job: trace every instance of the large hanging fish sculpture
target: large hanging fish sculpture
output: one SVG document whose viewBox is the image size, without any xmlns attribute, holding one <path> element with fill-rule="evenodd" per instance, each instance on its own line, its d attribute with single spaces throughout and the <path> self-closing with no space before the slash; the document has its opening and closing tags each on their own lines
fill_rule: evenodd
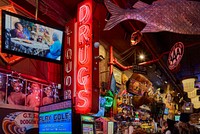
<svg viewBox="0 0 200 134">
<path fill-rule="evenodd" d="M 108 10 L 111 14 L 112 15 L 106 25 L 104 29 L 105 30 L 110 30 L 116 25 L 125 20 L 132 19 L 140 21 L 146 24 L 146 25 L 142 31 L 141 30 L 142 33 L 153 32 L 167 31 L 182 34 L 200 34 L 200 2 L 195 1 L 183 0 L 159 0 L 154 2 L 150 5 L 142 2 L 140 1 L 136 2 L 133 7 L 135 9 L 123 9 L 117 6 L 109 0 L 105 0 L 105 4 Z"/>
</svg>

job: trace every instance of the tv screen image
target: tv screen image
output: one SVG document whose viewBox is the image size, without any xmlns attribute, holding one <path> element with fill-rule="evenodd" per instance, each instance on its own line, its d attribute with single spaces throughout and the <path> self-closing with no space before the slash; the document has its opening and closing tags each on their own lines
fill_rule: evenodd
<svg viewBox="0 0 200 134">
<path fill-rule="evenodd" d="M 62 61 L 63 45 L 64 33 L 62 29 L 55 28 L 51 26 L 42 23 L 33 19 L 30 19 L 20 15 L 8 12 L 3 10 L 2 13 L 2 52 L 6 53 L 13 54 L 29 58 L 39 59 L 41 60 L 53 62 L 57 63 L 61 63 Z"/>
<path fill-rule="evenodd" d="M 72 134 L 72 112 L 71 108 L 69 108 L 65 109 L 52 111 L 41 113 L 39 115 L 39 134 L 68 134 Z"/>
</svg>

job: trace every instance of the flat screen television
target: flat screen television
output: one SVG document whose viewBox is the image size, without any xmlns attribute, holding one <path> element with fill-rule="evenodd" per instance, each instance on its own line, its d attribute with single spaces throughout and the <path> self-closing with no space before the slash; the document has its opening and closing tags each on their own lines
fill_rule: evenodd
<svg viewBox="0 0 200 134">
<path fill-rule="evenodd" d="M 62 54 L 63 56 L 63 52 L 64 34 L 63 29 L 59 29 L 43 23 L 33 19 L 27 18 L 23 16 L 6 11 L 2 10 L 2 52 L 5 53 L 12 54 L 25 57 L 28 58 L 32 58 L 41 60 L 46 61 L 58 63 L 62 63 L 63 59 Z"/>
</svg>

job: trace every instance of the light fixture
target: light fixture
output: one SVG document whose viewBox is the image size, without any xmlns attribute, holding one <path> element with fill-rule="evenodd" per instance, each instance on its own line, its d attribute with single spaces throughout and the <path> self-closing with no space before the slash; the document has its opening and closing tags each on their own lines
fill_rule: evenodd
<svg viewBox="0 0 200 134">
<path fill-rule="evenodd" d="M 190 92 L 194 90 L 195 86 L 196 77 L 192 77 L 190 78 L 184 79 L 182 80 L 183 88 L 184 92 Z"/>
<path fill-rule="evenodd" d="M 95 42 L 94 45 L 95 48 L 99 48 L 100 43 L 99 42 Z"/>
<path fill-rule="evenodd" d="M 200 108 L 200 105 L 199 96 L 194 97 L 196 98 L 191 98 L 191 102 L 194 104 L 194 108 L 197 108 L 195 109 Z"/>
<path fill-rule="evenodd" d="M 187 92 L 188 96 L 188 98 L 191 98 L 189 99 L 194 98 L 197 96 L 197 90 L 200 88 L 194 88 L 193 91 L 189 92 Z"/>
<path fill-rule="evenodd" d="M 197 92 L 198 88 L 195 88 L 195 83 L 197 79 L 196 77 L 189 77 L 191 78 L 184 79 L 182 80 L 183 88 L 184 92 L 187 92 L 188 98 L 190 98 L 192 103 L 194 104 L 194 108 L 200 108 L 200 102 L 199 98 L 200 96 L 197 95 Z"/>
<path fill-rule="evenodd" d="M 140 60 L 144 60 L 145 59 L 145 55 L 144 54 L 140 54 L 139 57 Z"/>
</svg>

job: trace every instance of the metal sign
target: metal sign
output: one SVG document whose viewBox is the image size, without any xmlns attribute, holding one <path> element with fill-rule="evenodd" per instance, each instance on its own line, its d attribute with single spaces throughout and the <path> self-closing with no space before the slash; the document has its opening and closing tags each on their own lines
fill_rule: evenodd
<svg viewBox="0 0 200 134">
<path fill-rule="evenodd" d="M 139 65 L 133 65 L 133 71 L 134 73 L 145 74 L 146 75 L 147 74 L 147 70 L 146 67 Z"/>
<path fill-rule="evenodd" d="M 181 42 L 177 42 L 171 49 L 171 50 L 168 57 L 168 66 L 170 70 L 174 70 L 179 64 L 183 56 L 184 52 L 184 44 Z"/>
</svg>

